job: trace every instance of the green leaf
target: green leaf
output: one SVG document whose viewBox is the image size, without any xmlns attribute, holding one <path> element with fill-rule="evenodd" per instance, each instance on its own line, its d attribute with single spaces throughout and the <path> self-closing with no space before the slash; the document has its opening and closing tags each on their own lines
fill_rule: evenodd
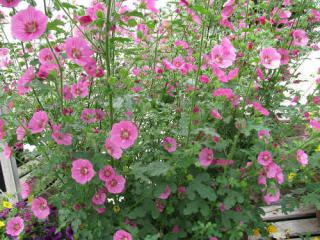
<svg viewBox="0 0 320 240">
<path fill-rule="evenodd" d="M 128 20 L 128 26 L 133 27 L 135 27 L 137 24 L 136 20 L 132 18 Z"/>
<path fill-rule="evenodd" d="M 58 19 L 56 19 L 52 21 L 47 24 L 47 31 L 55 31 L 59 33 L 63 33 L 66 31 L 62 28 L 58 26 L 64 26 L 65 24 L 64 22 Z"/>
</svg>

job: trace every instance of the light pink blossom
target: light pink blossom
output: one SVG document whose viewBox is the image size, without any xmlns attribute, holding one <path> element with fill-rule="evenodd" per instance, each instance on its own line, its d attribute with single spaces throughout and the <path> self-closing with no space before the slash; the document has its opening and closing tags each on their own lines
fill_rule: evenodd
<svg viewBox="0 0 320 240">
<path fill-rule="evenodd" d="M 90 48 L 87 42 L 83 38 L 77 37 L 71 37 L 73 38 L 68 38 L 65 42 L 64 46 L 68 57 L 69 58 L 73 61 L 79 65 L 84 66 L 87 62 L 88 58 L 89 60 L 93 54 L 93 52 Z"/>
<path fill-rule="evenodd" d="M 169 185 L 167 185 L 164 192 L 160 194 L 159 198 L 164 200 L 169 198 L 169 197 L 171 193 L 171 189 Z"/>
<path fill-rule="evenodd" d="M 90 161 L 85 159 L 77 159 L 72 162 L 72 168 L 71 170 L 72 174 L 72 178 L 78 183 L 83 185 L 91 180 L 95 174 L 93 167 Z"/>
<path fill-rule="evenodd" d="M 0 0 L 0 5 L 3 7 L 11 8 L 15 7 L 19 4 L 20 0 Z"/>
<path fill-rule="evenodd" d="M 48 205 L 47 200 L 41 197 L 40 197 L 33 199 L 31 209 L 34 215 L 39 219 L 44 219 L 48 217 L 50 213 L 50 209 Z"/>
<path fill-rule="evenodd" d="M 48 19 L 49 18 L 40 11 L 36 9 L 31 6 L 30 5 L 27 9 L 19 11 L 19 12 L 14 15 L 11 19 L 11 28 L 12 36 L 17 39 L 23 41 L 30 41 L 38 38 L 45 32 L 47 24 Z"/>
<path fill-rule="evenodd" d="M 138 136 L 138 130 L 135 124 L 130 121 L 123 120 L 113 125 L 110 133 L 110 137 L 111 141 L 120 147 L 124 149 L 126 149 L 132 146 L 135 142 Z"/>
<path fill-rule="evenodd" d="M 21 217 L 17 216 L 18 217 L 14 217 L 10 219 L 9 219 L 6 225 L 6 233 L 11 236 L 15 237 L 19 236 L 24 229 L 24 221 Z"/>
<path fill-rule="evenodd" d="M 126 181 L 124 177 L 120 175 L 115 175 L 110 178 L 110 179 L 105 182 L 105 186 L 110 193 L 114 194 L 118 194 L 123 192 L 125 188 L 125 185 Z"/>
<path fill-rule="evenodd" d="M 101 205 L 105 203 L 106 199 L 106 194 L 104 190 L 101 189 L 97 191 L 92 198 L 92 204 L 95 205 Z"/>
<path fill-rule="evenodd" d="M 105 148 L 110 156 L 115 159 L 120 159 L 121 157 L 123 152 L 121 148 L 116 144 L 111 141 L 111 138 L 110 140 L 109 138 L 105 140 Z"/>
<path fill-rule="evenodd" d="M 296 157 L 298 162 L 303 166 L 306 166 L 308 163 L 308 156 L 303 150 L 299 149 L 296 153 Z"/>
<path fill-rule="evenodd" d="M 263 166 L 267 166 L 272 163 L 272 159 L 273 161 L 271 153 L 268 151 L 263 151 L 259 153 L 258 158 L 258 163 L 262 165 Z"/>
<path fill-rule="evenodd" d="M 110 180 L 116 175 L 115 170 L 111 167 L 113 166 L 105 166 L 100 170 L 99 171 L 99 177 L 102 181 L 106 182 Z"/>
<path fill-rule="evenodd" d="M 175 152 L 176 150 L 176 148 L 177 144 L 175 139 L 170 137 L 165 137 L 163 140 L 163 146 L 166 151 L 170 153 Z"/>
<path fill-rule="evenodd" d="M 132 238 L 131 234 L 123 230 L 118 230 L 118 232 L 117 230 L 113 236 L 113 240 L 132 240 Z"/>
<path fill-rule="evenodd" d="M 28 127 L 30 130 L 32 134 L 34 134 L 42 132 L 45 128 L 48 122 L 48 117 L 46 113 L 47 112 L 41 111 L 37 111 L 39 112 L 35 112 L 28 125 Z"/>
<path fill-rule="evenodd" d="M 270 69 L 276 69 L 280 67 L 281 60 L 281 56 L 276 49 L 275 49 L 271 47 L 267 47 L 269 48 L 264 48 L 260 53 L 260 64 L 262 64 L 265 68 Z"/>
<path fill-rule="evenodd" d="M 293 46 L 306 46 L 308 44 L 309 40 L 309 39 L 306 32 L 304 30 L 298 29 L 296 31 L 295 29 L 292 33 L 293 40 L 292 43 Z"/>
<path fill-rule="evenodd" d="M 201 166 L 206 167 L 212 164 L 214 160 L 213 152 L 212 149 L 206 148 L 204 148 L 200 151 L 199 156 L 199 161 Z"/>
</svg>

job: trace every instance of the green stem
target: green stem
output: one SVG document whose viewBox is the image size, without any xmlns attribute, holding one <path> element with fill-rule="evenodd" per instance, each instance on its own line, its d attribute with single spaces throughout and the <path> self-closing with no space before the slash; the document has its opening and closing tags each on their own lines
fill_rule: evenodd
<svg viewBox="0 0 320 240">
<path fill-rule="evenodd" d="M 191 133 L 192 123 L 193 108 L 195 107 L 196 101 L 196 92 L 198 85 L 201 72 L 202 59 L 202 55 L 205 29 L 205 23 L 202 24 L 201 37 L 199 53 L 198 61 L 197 72 L 196 76 L 194 89 L 192 93 L 192 97 L 191 106 L 189 113 L 189 118 L 188 131 L 186 145 L 190 144 L 189 143 Z M 208 4 L 209 6 L 209 2 L 208 0 Z"/>
<path fill-rule="evenodd" d="M 60 62 L 54 51 L 52 46 L 49 40 L 47 35 L 45 35 L 45 38 L 48 45 L 55 59 L 56 63 L 57 63 L 59 68 L 60 84 L 60 92 L 59 94 L 59 89 L 57 89 L 58 93 L 58 97 L 60 94 L 60 100 L 61 110 L 61 114 L 63 110 L 63 70 L 61 66 Z"/>
<path fill-rule="evenodd" d="M 111 10 L 112 4 L 112 0 L 108 0 L 107 10 L 106 27 L 106 32 L 105 55 L 105 59 L 107 67 L 107 86 L 109 93 L 109 103 L 110 121 L 110 128 L 112 127 L 113 123 L 113 100 L 112 89 L 108 81 L 110 81 L 109 80 L 111 76 L 110 50 L 109 39 L 109 34 L 110 26 L 109 28 L 110 22 Z"/>
</svg>

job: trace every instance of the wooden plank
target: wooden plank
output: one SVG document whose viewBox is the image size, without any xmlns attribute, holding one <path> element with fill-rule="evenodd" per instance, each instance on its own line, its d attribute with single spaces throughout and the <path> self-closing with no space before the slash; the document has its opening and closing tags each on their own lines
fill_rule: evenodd
<svg viewBox="0 0 320 240">
<path fill-rule="evenodd" d="M 264 209 L 265 215 L 261 217 L 264 221 L 269 222 L 273 222 L 287 220 L 293 219 L 306 218 L 315 217 L 316 215 L 316 210 L 314 206 L 308 206 L 299 208 L 287 213 L 288 214 L 283 213 L 281 209 L 281 206 L 275 205 L 271 206 L 262 207 L 263 211 Z"/>
<path fill-rule="evenodd" d="M 277 233 L 271 235 L 271 236 L 276 238 L 287 237 L 298 237 L 308 235 L 306 234 L 319 235 L 320 233 L 320 228 L 318 222 L 316 218 L 312 218 L 308 219 L 302 219 L 286 221 L 282 221 L 273 223 L 274 226 L 278 229 Z"/>
<path fill-rule="evenodd" d="M 16 161 L 12 156 L 11 159 L 9 159 L 5 158 L 2 151 L 0 153 L 0 162 L 2 169 L 7 192 L 11 194 L 12 194 L 13 198 L 12 199 L 13 203 L 14 203 L 21 200 L 20 194 L 18 194 L 21 190 L 20 180 L 19 179 L 17 166 Z M 4 146 L 1 142 L 0 147 L 2 150 Z"/>
</svg>

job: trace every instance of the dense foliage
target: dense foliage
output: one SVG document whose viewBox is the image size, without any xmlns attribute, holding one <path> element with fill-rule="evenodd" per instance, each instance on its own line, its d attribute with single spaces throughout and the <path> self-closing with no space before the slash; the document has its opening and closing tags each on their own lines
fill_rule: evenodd
<svg viewBox="0 0 320 240">
<path fill-rule="evenodd" d="M 310 52 L 318 49 L 320 13 L 315 0 L 230 0 L 226 1 L 200 0 L 174 0 L 159 10 L 157 0 L 136 0 L 133 6 L 119 0 L 94 1 L 88 8 L 61 0 L 44 1 L 38 7 L 34 1 L 1 0 L 0 25 L 2 30 L 0 47 L 0 99 L 2 110 L 0 125 L 0 137 L 5 143 L 3 152 L 9 162 L 13 157 L 20 161 L 26 159 L 34 161 L 32 177 L 22 184 L 21 198 L 29 200 L 23 211 L 12 210 L 4 216 L 2 240 L 16 237 L 29 239 L 31 235 L 44 236 L 45 230 L 32 230 L 32 226 L 45 226 L 51 229 L 52 239 L 110 239 L 119 240 L 144 239 L 148 240 L 165 239 L 241 239 L 249 235 L 267 235 L 266 225 L 261 219 L 262 212 L 261 206 L 280 202 L 286 211 L 302 203 L 315 203 L 319 209 L 319 148 L 316 149 L 320 134 L 319 103 L 319 80 L 313 93 L 305 97 L 296 87 L 302 80 L 296 70 L 305 60 Z M 4 31 L 6 24 L 11 24 L 11 33 Z M 25 218 L 25 210 L 29 213 L 29 220 Z M 51 191 L 43 191 L 49 184 Z M 20 7 L 28 1 L 27 8 Z"/>
</svg>

